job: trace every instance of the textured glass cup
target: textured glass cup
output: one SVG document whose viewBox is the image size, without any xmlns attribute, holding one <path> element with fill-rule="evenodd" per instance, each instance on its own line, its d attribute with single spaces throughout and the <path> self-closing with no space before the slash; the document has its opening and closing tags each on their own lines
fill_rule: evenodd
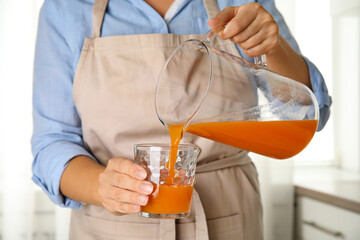
<svg viewBox="0 0 360 240">
<path fill-rule="evenodd" d="M 197 146 L 189 144 L 180 144 L 178 148 L 173 148 L 168 144 L 163 144 L 156 143 L 152 144 L 138 144 L 134 146 L 135 163 L 145 168 L 147 172 L 146 180 L 152 182 L 154 186 L 154 191 L 149 195 L 149 199 L 147 205 L 143 207 L 140 216 L 155 218 L 181 218 L 188 217 L 190 213 L 193 187 L 195 180 L 195 176 L 196 160 L 199 153 L 199 149 Z M 171 151 L 178 154 L 175 163 L 174 170 L 171 181 L 168 180 L 171 174 L 169 171 L 169 157 Z"/>
</svg>

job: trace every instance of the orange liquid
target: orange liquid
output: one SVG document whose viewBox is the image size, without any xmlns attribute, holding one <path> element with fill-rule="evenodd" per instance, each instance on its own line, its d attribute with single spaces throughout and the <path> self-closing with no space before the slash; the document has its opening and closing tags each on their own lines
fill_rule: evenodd
<svg viewBox="0 0 360 240">
<path fill-rule="evenodd" d="M 289 158 L 297 154 L 305 148 L 313 137 L 317 127 L 317 120 L 291 120 L 287 121 L 249 121 L 227 122 L 219 122 L 201 123 L 189 125 L 185 131 L 195 135 L 210 139 L 219 142 L 273 158 L 282 159 Z M 148 203 L 143 209 L 143 212 L 163 214 L 170 214 L 181 213 L 190 211 L 191 201 L 193 186 L 181 184 L 179 185 L 174 184 L 175 174 L 175 164 L 177 156 L 177 148 L 182 137 L 182 133 L 183 125 L 170 125 L 168 128 L 171 140 L 171 149 L 167 166 L 169 170 L 169 175 L 164 184 L 160 185 L 154 184 L 154 192 L 150 195 Z"/>
<path fill-rule="evenodd" d="M 168 131 L 170 136 L 171 142 L 171 147 L 169 156 L 169 160 L 166 166 L 169 170 L 169 176 L 166 180 L 167 185 L 168 184 L 173 184 L 175 175 L 175 163 L 176 163 L 178 147 L 181 139 L 182 139 L 182 135 L 183 125 L 173 125 L 168 127 Z"/>
<path fill-rule="evenodd" d="M 173 214 L 189 212 L 190 211 L 192 194 L 193 190 L 193 186 L 180 184 L 181 185 L 169 185 L 165 183 L 161 185 L 154 184 L 155 191 L 149 196 L 149 200 L 147 205 L 143 207 L 142 211 L 149 213 L 166 214 Z"/>
<path fill-rule="evenodd" d="M 177 157 L 177 153 L 179 144 L 182 137 L 182 125 L 175 125 L 173 126 L 169 126 L 168 130 L 171 138 L 171 147 L 169 155 L 169 160 L 166 166 L 169 171 L 169 176 L 165 179 L 165 183 L 161 185 L 154 184 L 154 191 L 149 197 L 147 205 L 142 208 L 142 211 L 149 213 L 162 214 L 175 214 L 188 212 L 190 211 L 193 188 L 193 185 L 183 184 L 175 184 L 174 181 L 177 182 L 175 175 L 175 165 Z"/>
<path fill-rule="evenodd" d="M 278 159 L 284 159 L 292 157 L 302 151 L 308 144 L 312 138 L 317 128 L 317 120 L 289 120 L 287 121 L 250 121 L 228 122 L 215 122 L 194 124 L 187 127 L 186 132 L 239 148 L 266 156 Z"/>
</svg>

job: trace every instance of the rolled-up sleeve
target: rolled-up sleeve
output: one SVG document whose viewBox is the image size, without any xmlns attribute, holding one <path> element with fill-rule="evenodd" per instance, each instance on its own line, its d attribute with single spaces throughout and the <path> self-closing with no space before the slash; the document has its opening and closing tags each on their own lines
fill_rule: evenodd
<svg viewBox="0 0 360 240">
<path fill-rule="evenodd" d="M 64 24 L 58 16 L 59 13 L 55 5 L 49 1 L 45 1 L 40 13 L 34 65 L 33 100 L 33 118 L 34 126 L 33 135 L 31 141 L 33 154 L 34 158 L 32 167 L 33 175 L 32 179 L 36 184 L 40 186 L 55 204 L 66 207 L 77 209 L 81 207 L 81 203 L 70 199 L 61 194 L 59 186 L 61 177 L 70 160 L 75 157 L 81 155 L 88 156 L 96 161 L 92 155 L 85 149 L 82 137 L 81 122 L 73 102 L 72 93 L 72 84 L 74 72 L 74 64 L 76 61 L 76 49 L 72 49 L 67 42 L 63 32 L 66 27 L 58 27 Z"/>
<path fill-rule="evenodd" d="M 302 56 L 307 64 L 312 88 L 314 94 L 318 103 L 319 107 L 320 114 L 319 118 L 319 122 L 317 130 L 318 131 L 322 130 L 326 124 L 329 118 L 330 114 L 330 107 L 332 103 L 332 99 L 329 95 L 324 79 L 322 75 L 315 65 L 308 59 L 302 55 L 299 47 L 296 41 L 292 35 L 288 27 L 285 22 L 283 17 L 277 9 L 275 5 L 274 0 L 258 0 L 257 2 L 261 4 L 265 9 L 271 13 L 275 20 L 279 24 L 280 33 L 287 42 L 292 46 L 294 50 Z"/>
<path fill-rule="evenodd" d="M 307 64 L 310 76 L 310 79 L 312 87 L 313 92 L 317 100 L 319 107 L 320 114 L 319 118 L 319 122 L 317 130 L 318 131 L 322 130 L 326 124 L 329 118 L 330 114 L 330 107 L 332 103 L 332 100 L 329 94 L 324 80 L 323 77 L 315 65 L 305 57 L 303 55 L 303 57 Z"/>
</svg>

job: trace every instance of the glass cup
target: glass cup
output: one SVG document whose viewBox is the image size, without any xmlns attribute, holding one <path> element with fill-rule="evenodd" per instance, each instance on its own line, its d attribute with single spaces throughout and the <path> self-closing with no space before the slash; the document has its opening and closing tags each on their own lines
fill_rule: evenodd
<svg viewBox="0 0 360 240">
<path fill-rule="evenodd" d="M 141 216 L 153 218 L 175 218 L 175 219 L 187 217 L 190 215 L 192 195 L 195 178 L 196 159 L 197 159 L 199 153 L 199 149 L 197 146 L 190 144 L 180 144 L 178 148 L 172 147 L 168 144 L 152 143 L 150 144 L 138 144 L 134 146 L 135 163 L 143 167 L 147 172 L 146 180 L 151 182 L 154 186 L 153 192 L 149 195 L 149 199 L 147 205 L 143 207 L 140 213 Z M 170 154 L 175 154 L 177 154 L 174 166 L 169 166 L 170 162 Z"/>
</svg>

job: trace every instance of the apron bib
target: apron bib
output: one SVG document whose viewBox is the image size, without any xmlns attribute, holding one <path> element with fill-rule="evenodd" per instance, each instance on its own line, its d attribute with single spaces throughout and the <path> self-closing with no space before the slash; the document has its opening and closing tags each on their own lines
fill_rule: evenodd
<svg viewBox="0 0 360 240">
<path fill-rule="evenodd" d="M 156 79 L 167 58 L 181 42 L 192 38 L 201 39 L 202 35 L 148 34 L 100 37 L 102 24 L 108 0 L 95 0 L 93 11 L 93 37 L 85 40 L 74 78 L 73 93 L 74 102 L 82 122 L 83 138 L 85 146 L 97 159 L 105 167 L 108 160 L 115 157 L 124 157 L 133 160 L 133 145 L 138 143 L 171 142 L 167 131 L 157 118 L 154 104 Z M 151 239 L 194 239 L 198 240 L 215 239 L 239 240 L 244 239 L 262 239 L 262 210 L 256 169 L 245 151 L 206 139 L 186 134 L 181 142 L 190 142 L 200 147 L 201 151 L 197 164 L 196 179 L 190 218 L 178 220 L 144 218 L 136 214 L 125 214 L 117 217 L 101 207 L 83 204 L 82 209 L 72 211 L 70 231 L 70 239 L 92 240 L 97 239 L 108 240 Z M 219 12 L 216 0 L 203 0 L 209 19 Z M 223 41 L 220 43 L 214 42 L 217 47 L 238 56 L 237 48 L 231 41 Z"/>
</svg>

